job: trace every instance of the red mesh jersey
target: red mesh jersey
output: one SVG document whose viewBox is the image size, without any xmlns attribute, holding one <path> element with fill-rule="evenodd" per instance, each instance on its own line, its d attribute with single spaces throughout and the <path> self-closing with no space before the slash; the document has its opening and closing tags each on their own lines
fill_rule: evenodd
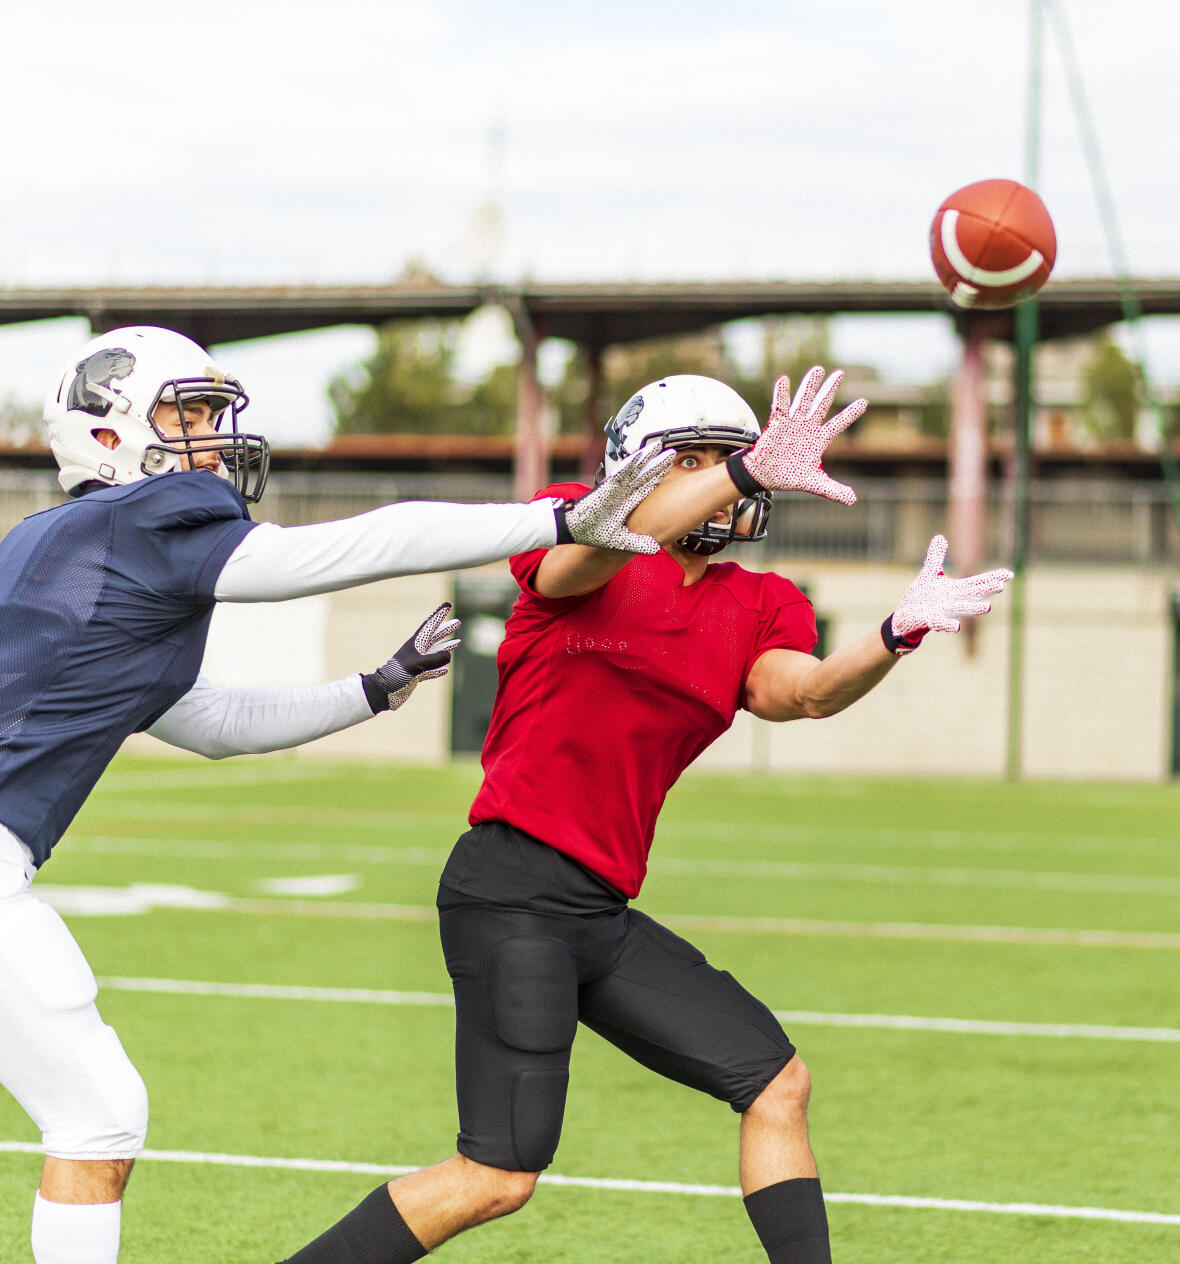
<svg viewBox="0 0 1180 1264">
<path fill-rule="evenodd" d="M 756 658 L 773 647 L 811 652 L 817 640 L 812 605 L 793 583 L 778 575 L 750 572 L 733 563 L 711 563 L 700 581 L 685 587 L 683 568 L 667 553 L 635 557 L 601 589 L 581 597 L 547 599 L 535 592 L 533 581 L 546 549 L 513 556 L 510 564 L 521 589 L 498 653 L 499 687 L 482 756 L 485 778 L 470 811 L 470 823 L 503 820 L 574 858 L 631 898 L 639 892 L 658 814 L 668 791 L 685 768 L 730 725 L 744 698 L 745 680 Z M 537 494 L 567 498 L 585 493 L 583 485 L 557 484 Z"/>
</svg>

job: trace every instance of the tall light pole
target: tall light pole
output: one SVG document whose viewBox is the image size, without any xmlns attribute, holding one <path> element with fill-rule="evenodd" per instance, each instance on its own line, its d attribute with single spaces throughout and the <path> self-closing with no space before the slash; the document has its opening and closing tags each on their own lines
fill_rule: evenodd
<svg viewBox="0 0 1180 1264">
<path fill-rule="evenodd" d="M 1039 330 L 1037 299 L 1033 296 L 1017 306 L 1015 313 L 1014 446 L 1012 544 L 1012 569 L 1015 574 L 1011 592 L 1007 774 L 1012 781 L 1021 777 L 1023 746 L 1025 603 L 1025 579 L 1030 537 L 1031 424 L 1034 398 L 1033 358 Z M 1042 41 L 1042 0 L 1030 0 L 1030 39 L 1025 162 L 1025 183 L 1035 191 L 1039 176 L 1039 159 Z"/>
</svg>

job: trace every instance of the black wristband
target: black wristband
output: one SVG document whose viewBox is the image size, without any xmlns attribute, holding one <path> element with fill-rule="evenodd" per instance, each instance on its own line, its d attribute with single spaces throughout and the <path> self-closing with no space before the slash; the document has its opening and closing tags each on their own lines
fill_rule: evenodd
<svg viewBox="0 0 1180 1264">
<path fill-rule="evenodd" d="M 885 648 L 892 654 L 899 657 L 910 653 L 919 646 L 928 629 L 923 629 L 919 632 L 909 633 L 901 637 L 896 636 L 892 629 L 892 612 L 883 622 L 880 629 L 880 634 Z"/>
<path fill-rule="evenodd" d="M 566 518 L 567 512 L 576 502 L 572 499 L 564 502 L 555 504 L 554 509 L 556 524 L 556 545 L 569 544 L 575 542 L 569 529 Z"/>
<path fill-rule="evenodd" d="M 731 479 L 740 493 L 744 496 L 755 496 L 767 490 L 751 475 L 743 460 L 744 451 L 736 451 L 725 460 L 725 465 Z"/>
<path fill-rule="evenodd" d="M 374 715 L 378 714 L 382 711 L 387 711 L 390 707 L 388 690 L 381 683 L 376 673 L 361 674 L 362 685 L 368 704 Z"/>
</svg>

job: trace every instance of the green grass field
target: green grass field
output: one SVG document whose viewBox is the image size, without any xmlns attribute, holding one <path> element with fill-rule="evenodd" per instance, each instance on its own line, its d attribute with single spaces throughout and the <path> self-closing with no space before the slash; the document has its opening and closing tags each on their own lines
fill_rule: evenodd
<svg viewBox="0 0 1180 1264">
<path fill-rule="evenodd" d="M 930 1261 L 1140 1264 L 1180 1260 L 1180 788 L 689 775 L 668 802 L 640 907 L 668 921 L 777 1010 L 814 1074 L 811 1122 L 839 1264 Z M 478 780 L 473 765 L 431 770 L 266 759 L 211 763 L 119 759 L 36 884 L 61 908 L 103 984 L 99 1004 L 147 1081 L 153 1107 L 147 1154 L 136 1167 L 124 1214 L 124 1264 L 274 1262 L 332 1223 L 395 1167 L 428 1164 L 451 1154 L 456 1127 L 450 1067 L 452 1016 L 433 916 L 434 884 Z M 552 1173 L 523 1212 L 443 1246 L 440 1260 L 550 1264 L 657 1260 L 752 1264 L 764 1258 L 735 1195 L 737 1120 L 726 1107 L 654 1077 L 585 1031 L 577 1042 L 566 1127 Z M 39 1168 L 36 1131 L 7 1095 L 0 1101 L 0 1260 L 28 1261 L 27 1217 Z"/>
</svg>

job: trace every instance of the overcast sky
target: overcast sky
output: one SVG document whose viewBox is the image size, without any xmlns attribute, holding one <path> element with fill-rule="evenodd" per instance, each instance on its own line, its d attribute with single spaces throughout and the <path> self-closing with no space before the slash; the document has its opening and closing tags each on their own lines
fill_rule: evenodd
<svg viewBox="0 0 1180 1264">
<path fill-rule="evenodd" d="M 677 0 L 517 0 L 206 0 L 203 4 L 6 0 L 0 102 L 5 121 L 0 210 L 0 287 L 102 283 L 386 283 L 416 259 L 451 283 L 486 274 L 500 281 L 929 278 L 926 237 L 933 211 L 948 192 L 977 178 L 1025 177 L 1030 0 L 779 0 Z M 1066 16 L 1129 265 L 1136 275 L 1180 277 L 1180 178 L 1175 131 L 1180 117 L 1180 6 L 1169 0 L 1053 0 Z M 1046 15 L 1038 187 L 1057 223 L 1059 277 L 1112 275 L 1112 259 L 1050 12 Z M 324 381 L 371 346 L 367 331 L 344 330 L 222 349 L 220 358 L 243 378 L 255 402 L 249 419 L 280 444 L 322 440 L 327 422 Z M 943 319 L 838 323 L 836 354 L 876 362 L 891 376 L 935 377 L 954 362 L 954 346 Z M 36 397 L 87 327 L 71 322 L 0 332 L 0 396 Z M 1157 378 L 1180 381 L 1180 326 L 1155 321 L 1148 346 Z"/>
</svg>

